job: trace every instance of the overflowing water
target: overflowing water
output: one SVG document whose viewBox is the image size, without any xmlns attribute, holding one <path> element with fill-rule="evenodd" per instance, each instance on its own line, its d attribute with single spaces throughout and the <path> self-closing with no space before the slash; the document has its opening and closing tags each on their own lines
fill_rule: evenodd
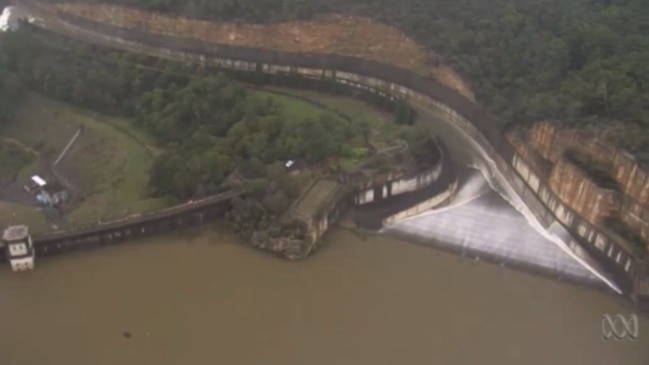
<svg viewBox="0 0 649 365">
<path fill-rule="evenodd" d="M 568 255 L 559 247 L 548 240 L 528 223 L 524 216 L 515 210 L 493 190 L 489 186 L 481 171 L 471 170 L 450 205 L 397 223 L 386 228 L 386 232 L 407 234 L 424 243 L 428 237 L 431 244 L 451 248 L 471 256 L 489 256 L 505 265 L 524 266 L 543 271 L 558 277 L 566 277 L 582 282 L 595 283 L 600 280 L 585 267 Z"/>
<path fill-rule="evenodd" d="M 523 266 L 561 278 L 567 277 L 582 282 L 594 282 L 601 281 L 620 294 L 619 288 L 611 281 L 573 253 L 566 244 L 570 233 L 559 224 L 554 224 L 546 230 L 498 170 L 494 161 L 490 158 L 479 144 L 457 128 L 421 107 L 418 112 L 425 118 L 437 124 L 437 131 L 449 144 L 453 155 L 461 167 L 466 166 L 468 171 L 461 176 L 460 187 L 457 195 L 447 207 L 430 211 L 418 216 L 391 225 L 385 228 L 385 232 L 413 238 L 420 242 L 448 248 L 475 256 L 488 257 L 505 265 Z M 453 146 L 462 146 L 461 149 L 453 150 Z"/>
</svg>

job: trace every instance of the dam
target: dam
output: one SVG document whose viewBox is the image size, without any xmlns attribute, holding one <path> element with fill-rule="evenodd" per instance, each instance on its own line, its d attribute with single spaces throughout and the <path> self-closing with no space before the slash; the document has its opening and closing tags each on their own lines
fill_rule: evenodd
<svg viewBox="0 0 649 365">
<path fill-rule="evenodd" d="M 497 191 L 491 186 L 485 176 L 489 174 L 484 161 L 487 157 L 477 148 L 466 148 L 470 143 L 460 130 L 450 125 L 439 116 L 419 108 L 418 113 L 447 143 L 450 153 L 464 169 L 457 169 L 460 176 L 457 193 L 448 205 L 392 224 L 383 229 L 384 233 L 455 253 L 473 259 L 484 259 L 498 265 L 525 270 L 556 279 L 570 281 L 580 285 L 597 286 L 615 291 L 590 270 L 538 230 Z"/>
<path fill-rule="evenodd" d="M 300 74 L 309 77 L 324 75 L 327 70 L 341 69 L 348 72 L 332 72 L 336 81 L 356 87 L 375 90 L 379 93 L 394 92 L 409 97 L 412 104 L 422 103 L 428 108 L 434 107 L 444 111 L 453 124 L 461 126 L 464 134 L 471 134 L 473 138 L 469 144 L 473 147 L 479 146 L 483 159 L 476 164 L 484 174 L 489 185 L 500 193 L 516 210 L 524 215 L 526 221 L 539 233 L 585 267 L 615 291 L 629 293 L 633 290 L 633 276 L 637 271 L 633 256 L 606 235 L 592 235 L 593 228 L 553 196 L 547 193 L 546 187 L 531 183 L 538 177 L 528 173 L 521 177 L 522 172 L 517 165 L 515 170 L 507 165 L 512 159 L 515 165 L 518 157 L 500 134 L 491 127 L 489 118 L 481 116 L 481 111 L 435 83 L 404 71 L 392 68 L 392 72 L 386 72 L 387 66 L 369 62 L 360 63 L 358 59 L 333 56 L 320 56 L 320 61 L 313 55 L 283 54 L 231 46 L 210 46 L 199 42 L 185 43 L 177 50 L 163 47 L 170 41 L 177 45 L 179 40 L 156 37 L 133 30 L 117 29 L 67 14 L 59 14 L 67 21 L 60 23 L 49 18 L 37 20 L 40 26 L 74 34 L 82 39 L 139 51 L 172 59 L 218 66 L 244 71 L 256 70 L 259 65 L 266 72 L 278 74 L 285 72 Z M 608 258 L 617 257 L 616 262 L 607 261 L 605 256 L 594 261 L 591 256 L 592 251 L 602 256 L 590 246 L 595 238 L 605 240 L 596 248 L 607 253 Z M 589 237 L 588 242 L 570 237 L 568 230 L 578 226 L 586 227 L 580 235 Z M 97 28 L 98 33 L 88 32 L 87 27 Z M 365 76 L 354 75 L 359 69 Z M 200 50 L 201 54 L 191 53 Z M 461 115 L 456 110 L 463 110 Z M 318 62 L 317 68 L 312 67 Z"/>
<path fill-rule="evenodd" d="M 602 313 L 626 313 L 632 309 L 619 298 L 526 274 L 456 255 L 449 255 L 383 235 L 361 239 L 347 231 L 334 229 L 324 236 L 323 250 L 306 262 L 285 263 L 240 245 L 227 231 L 170 233 L 133 244 L 77 254 L 63 255 L 44 260 L 39 269 L 27 275 L 12 276 L 7 265 L 0 265 L 0 310 L 5 314 L 0 335 L 0 352 L 5 362 L 29 365 L 120 364 L 201 364 L 215 362 L 254 364 L 464 364 L 477 363 L 546 365 L 551 364 L 614 364 L 645 365 L 649 356 L 645 333 L 649 322 L 642 318 L 639 341 L 602 341 L 599 329 Z M 542 240 L 523 216 L 493 191 L 473 156 L 471 145 L 457 141 L 454 156 L 465 165 L 459 193 L 448 208 L 396 224 L 407 224 L 421 218 L 427 230 L 437 225 L 430 215 L 450 213 L 450 218 L 436 230 L 422 234 L 428 244 L 444 243 L 434 237 L 444 236 L 482 248 L 489 245 L 484 236 L 454 228 L 451 224 L 463 215 L 456 209 L 469 206 L 491 216 L 487 231 L 511 237 L 530 235 L 543 248 L 538 254 L 546 255 L 556 244 Z M 141 229 L 167 231 L 155 226 L 179 224 L 177 209 L 161 224 L 143 222 Z M 578 262 L 557 252 L 558 270 Z M 521 242 L 497 242 L 509 252 Z M 473 214 L 464 221 L 471 225 L 484 218 Z M 213 217 L 196 211 L 196 220 Z M 118 238 L 103 236 L 96 245 Z M 139 235 L 140 229 L 126 230 L 132 236 Z M 406 229 L 411 234 L 421 230 L 414 226 Z M 517 225 L 516 229 L 507 228 L 506 223 Z"/>
<path fill-rule="evenodd" d="M 538 232 L 525 220 L 524 216 L 515 210 L 499 195 L 489 187 L 481 172 L 473 170 L 469 172 L 460 186 L 458 193 L 448 207 L 432 210 L 421 215 L 403 220 L 384 228 L 385 233 L 456 253 L 474 259 L 484 259 L 502 266 L 518 268 L 549 276 L 555 279 L 572 281 L 576 283 L 588 285 L 599 285 L 603 283 L 585 267 Z"/>
</svg>

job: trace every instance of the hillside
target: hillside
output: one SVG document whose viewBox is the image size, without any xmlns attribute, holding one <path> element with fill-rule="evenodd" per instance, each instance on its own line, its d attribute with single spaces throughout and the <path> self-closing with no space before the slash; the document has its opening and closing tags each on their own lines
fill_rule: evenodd
<svg viewBox="0 0 649 365">
<path fill-rule="evenodd" d="M 336 14 L 324 14 L 309 20 L 292 21 L 264 24 L 246 24 L 238 22 L 211 22 L 182 17 L 167 16 L 159 13 L 152 14 L 148 12 L 126 7 L 102 4 L 97 5 L 74 2 L 58 4 L 61 10 L 111 24 L 128 28 L 143 28 L 153 33 L 179 35 L 217 43 L 252 46 L 296 52 L 334 53 L 344 55 L 356 56 L 385 62 L 435 77 L 443 83 L 461 93 L 469 99 L 474 100 L 473 92 L 451 67 L 439 63 L 439 56 L 432 51 L 426 49 L 395 28 L 375 21 L 367 17 Z"/>
<path fill-rule="evenodd" d="M 214 21 L 237 21 L 236 25 L 222 25 L 220 29 L 237 29 L 234 33 L 222 33 L 217 39 L 224 41 L 234 34 L 232 41 L 251 41 L 241 34 L 268 33 L 264 45 L 282 44 L 289 47 L 303 46 L 307 49 L 327 49 L 332 52 L 353 52 L 370 57 L 417 67 L 439 64 L 449 65 L 468 81 L 477 101 L 498 117 L 503 128 L 534 123 L 539 120 L 553 120 L 559 126 L 579 128 L 590 125 L 610 130 L 610 141 L 632 153 L 645 164 L 649 161 L 649 45 L 648 33 L 649 2 L 641 0 L 490 0 L 404 0 L 397 2 L 382 0 L 288 0 L 280 2 L 272 0 L 109 0 L 105 2 Z M 436 68 L 436 74 L 468 95 L 469 88 L 447 67 Z M 361 40 L 340 49 L 332 48 L 326 34 L 343 36 L 343 44 L 352 39 Z M 389 24 L 401 30 L 417 43 L 391 34 L 385 26 L 366 26 L 371 23 Z M 327 24 L 316 33 L 319 43 L 313 43 L 305 24 Z M 347 32 L 342 32 L 345 22 L 362 25 Z M 79 13 L 89 7 L 83 5 L 67 6 Z M 124 13 L 113 12 L 115 18 L 125 19 Z M 76 1 L 76 3 L 102 3 L 94 0 Z M 435 56 L 427 55 L 425 50 L 435 50 Z M 387 40 L 386 46 L 377 46 L 383 39 Z"/>
</svg>

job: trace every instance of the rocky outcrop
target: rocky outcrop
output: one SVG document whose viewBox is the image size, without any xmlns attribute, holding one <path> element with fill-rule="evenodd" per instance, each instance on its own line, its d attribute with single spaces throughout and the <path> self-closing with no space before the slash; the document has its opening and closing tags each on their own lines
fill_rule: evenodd
<svg viewBox="0 0 649 365">
<path fill-rule="evenodd" d="M 251 240 L 251 246 L 264 250 L 280 254 L 290 259 L 304 258 L 306 256 L 304 252 L 305 244 L 303 240 L 293 238 L 289 236 L 271 236 L 267 231 L 258 231 L 253 233 Z"/>
<path fill-rule="evenodd" d="M 568 203 L 569 206 L 582 216 L 592 222 L 600 222 L 605 218 L 613 216 L 619 211 L 621 202 L 619 193 L 613 190 L 600 187 L 587 173 L 573 163 L 564 158 L 560 158 L 553 167 L 549 181 L 549 186 L 557 195 L 562 201 Z"/>
<path fill-rule="evenodd" d="M 649 247 L 649 175 L 632 156 L 606 142 L 603 130 L 589 131 L 561 129 L 548 122 L 540 122 L 524 132 L 518 131 L 510 133 L 508 137 L 520 155 L 524 157 L 542 178 L 546 178 L 551 190 L 569 207 L 595 225 L 606 230 L 612 229 L 625 240 L 633 240 L 633 236 L 639 238 L 645 246 Z M 615 226 L 609 223 L 616 222 Z"/>
</svg>

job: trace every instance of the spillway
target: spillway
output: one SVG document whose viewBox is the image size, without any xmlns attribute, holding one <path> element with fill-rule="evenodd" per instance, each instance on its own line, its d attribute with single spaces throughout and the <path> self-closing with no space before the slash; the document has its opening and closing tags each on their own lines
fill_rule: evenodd
<svg viewBox="0 0 649 365">
<path fill-rule="evenodd" d="M 462 180 L 457 195 L 447 207 L 429 211 L 418 216 L 398 222 L 385 228 L 385 233 L 408 237 L 421 243 L 444 248 L 472 257 L 486 257 L 505 266 L 523 267 L 555 277 L 590 284 L 595 284 L 601 281 L 594 274 L 531 226 L 522 214 L 517 211 L 495 191 L 491 189 L 481 172 L 476 170 L 470 170 Z"/>
<path fill-rule="evenodd" d="M 422 214 L 384 227 L 384 233 L 405 237 L 420 243 L 442 248 L 465 255 L 485 258 L 505 266 L 517 267 L 563 279 L 607 287 L 620 294 L 618 286 L 596 269 L 570 251 L 566 243 L 570 234 L 560 223 L 544 228 L 498 170 L 495 164 L 481 146 L 458 127 L 449 122 L 442 116 L 413 103 L 415 109 L 425 124 L 431 126 L 439 137 L 446 141 L 455 161 L 460 167 L 460 183 L 458 192 L 448 206 L 426 212 Z"/>
</svg>

